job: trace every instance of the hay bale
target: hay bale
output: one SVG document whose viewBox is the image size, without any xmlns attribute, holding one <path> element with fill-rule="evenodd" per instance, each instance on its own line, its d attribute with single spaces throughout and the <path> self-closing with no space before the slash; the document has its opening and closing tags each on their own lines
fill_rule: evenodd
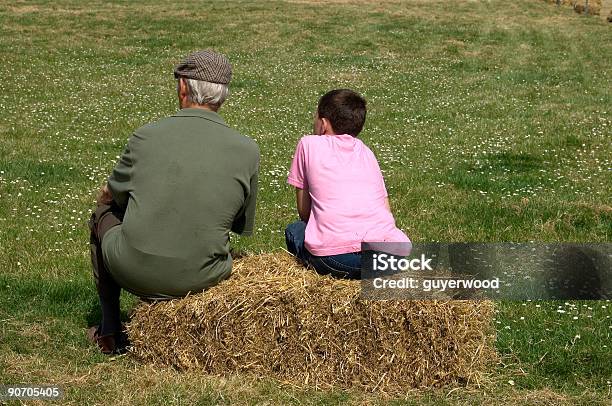
<svg viewBox="0 0 612 406">
<path fill-rule="evenodd" d="M 142 305 L 136 309 L 128 330 L 135 355 L 146 361 L 160 362 L 182 369 L 197 369 L 209 374 L 226 375 L 238 372 L 270 377 L 301 387 L 342 388 L 358 387 L 366 390 L 396 393 L 411 388 L 478 382 L 490 363 L 496 360 L 492 322 L 493 305 L 488 301 L 365 301 L 359 299 L 360 285 L 357 281 L 335 280 L 302 268 L 288 254 L 266 254 L 246 257 L 236 261 L 231 278 L 205 292 L 178 300 Z"/>
</svg>

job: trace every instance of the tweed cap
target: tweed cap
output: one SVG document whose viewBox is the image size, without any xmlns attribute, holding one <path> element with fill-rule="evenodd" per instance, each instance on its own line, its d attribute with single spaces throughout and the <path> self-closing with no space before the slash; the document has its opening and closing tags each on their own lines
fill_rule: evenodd
<svg viewBox="0 0 612 406">
<path fill-rule="evenodd" d="M 232 76 L 232 68 L 228 59 L 225 55 L 217 53 L 211 50 L 199 50 L 190 54 L 175 68 L 174 73 L 175 78 L 181 77 L 198 80 L 227 85 L 230 81 Z"/>
</svg>

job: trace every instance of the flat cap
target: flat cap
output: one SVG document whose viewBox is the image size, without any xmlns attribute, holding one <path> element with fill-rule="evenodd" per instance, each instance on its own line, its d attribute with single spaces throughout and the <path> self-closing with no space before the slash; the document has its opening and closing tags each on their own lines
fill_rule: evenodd
<svg viewBox="0 0 612 406">
<path fill-rule="evenodd" d="M 217 53 L 211 50 L 199 50 L 190 54 L 175 68 L 174 73 L 175 78 L 181 77 L 198 80 L 227 85 L 230 81 L 232 76 L 232 68 L 228 59 L 225 55 Z"/>
</svg>

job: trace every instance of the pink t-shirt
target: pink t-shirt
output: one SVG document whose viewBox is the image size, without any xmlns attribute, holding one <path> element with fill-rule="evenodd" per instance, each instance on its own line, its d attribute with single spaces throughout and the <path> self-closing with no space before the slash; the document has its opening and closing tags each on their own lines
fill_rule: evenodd
<svg viewBox="0 0 612 406">
<path fill-rule="evenodd" d="M 408 237 L 396 227 L 393 216 L 384 204 L 387 194 L 383 178 L 377 161 L 373 153 L 360 139 L 345 134 L 339 135 L 305 136 L 298 141 L 287 182 L 298 188 L 308 190 L 311 198 L 311 211 L 305 234 L 305 246 L 312 255 L 325 256 L 361 251 L 361 242 L 409 242 Z"/>
</svg>

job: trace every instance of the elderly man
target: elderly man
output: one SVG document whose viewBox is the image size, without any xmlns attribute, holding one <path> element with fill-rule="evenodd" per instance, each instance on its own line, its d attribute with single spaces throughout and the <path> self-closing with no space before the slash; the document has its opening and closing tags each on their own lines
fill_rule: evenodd
<svg viewBox="0 0 612 406">
<path fill-rule="evenodd" d="M 230 254 L 229 232 L 251 235 L 254 223 L 259 152 L 255 142 L 228 127 L 217 112 L 226 98 L 231 77 L 231 65 L 224 55 L 206 50 L 192 53 L 174 69 L 180 109 L 173 115 L 137 129 L 130 138 L 127 146 L 98 198 L 98 206 L 90 221 L 92 265 L 102 312 L 102 324 L 88 329 L 88 337 L 105 353 L 120 353 L 126 348 L 127 340 L 120 321 L 119 295 L 121 287 L 144 299 L 155 300 L 179 297 L 204 290 L 227 278 L 231 273 L 232 258 Z"/>
</svg>

